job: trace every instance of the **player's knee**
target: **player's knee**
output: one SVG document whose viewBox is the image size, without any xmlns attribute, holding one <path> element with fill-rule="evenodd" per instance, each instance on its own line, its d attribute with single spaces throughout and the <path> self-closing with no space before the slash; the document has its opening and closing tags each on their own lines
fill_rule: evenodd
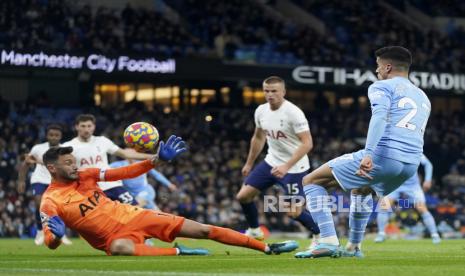
<svg viewBox="0 0 465 276">
<path fill-rule="evenodd" d="M 206 224 L 201 224 L 201 226 L 198 232 L 199 238 L 206 239 L 209 237 L 211 230 L 211 226 Z"/>
<path fill-rule="evenodd" d="M 211 227 L 213 226 L 206 224 L 200 224 L 200 228 L 199 226 L 198 229 L 196 229 L 195 233 L 193 237 L 193 238 L 202 239 L 208 239 L 209 235 L 210 237 Z"/>
<path fill-rule="evenodd" d="M 240 191 L 236 196 L 236 200 L 240 202 L 241 203 L 249 203 L 253 201 L 253 197 L 248 194 L 244 192 Z"/>
<path fill-rule="evenodd" d="M 307 185 L 315 183 L 315 179 L 316 179 L 312 173 L 310 173 L 303 177 L 302 181 L 302 185 Z"/>
<path fill-rule="evenodd" d="M 127 240 L 121 239 L 117 240 L 115 240 L 111 243 L 110 250 L 111 254 L 114 255 L 134 255 L 134 246 L 132 242 Z"/>
</svg>

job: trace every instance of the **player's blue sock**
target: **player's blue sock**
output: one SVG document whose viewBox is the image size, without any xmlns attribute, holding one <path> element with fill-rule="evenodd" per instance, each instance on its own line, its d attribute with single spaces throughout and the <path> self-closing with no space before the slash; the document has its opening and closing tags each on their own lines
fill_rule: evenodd
<svg viewBox="0 0 465 276">
<path fill-rule="evenodd" d="M 377 215 L 377 219 L 378 233 L 383 233 L 385 232 L 385 228 L 389 220 L 389 218 L 390 214 L 389 214 L 388 210 L 387 210 L 380 208 L 380 209 Z"/>
<path fill-rule="evenodd" d="M 249 202 L 251 203 L 240 203 L 243 210 L 243 212 L 245 216 L 250 228 L 255 228 L 259 227 L 258 214 L 258 212 L 256 206 L 254 202 Z"/>
<path fill-rule="evenodd" d="M 371 194 L 367 195 L 367 196 L 351 194 L 350 212 L 349 221 L 350 232 L 349 233 L 349 242 L 355 245 L 360 244 L 363 239 L 366 227 L 372 211 L 373 207 L 373 200 Z"/>
<path fill-rule="evenodd" d="M 305 209 L 304 209 L 299 216 L 294 219 L 298 221 L 303 225 L 315 235 L 319 234 L 320 232 L 320 230 L 314 221 L 309 211 Z"/>
<path fill-rule="evenodd" d="M 320 240 L 323 244 L 326 240 L 330 243 L 337 245 L 339 245 L 337 238 L 336 232 L 333 219 L 329 205 L 327 204 L 328 196 L 326 189 L 318 185 L 314 184 L 305 185 L 303 189 L 306 196 L 307 205 L 307 209 L 309 210 L 314 221 L 318 226 L 320 230 Z"/>
<path fill-rule="evenodd" d="M 429 211 L 427 211 L 421 215 L 422 217 L 422 219 L 427 228 L 431 235 L 432 234 L 436 234 L 438 233 L 435 221 L 433 217 Z"/>
<path fill-rule="evenodd" d="M 36 220 L 36 224 L 38 231 L 42 231 L 43 230 L 41 221 L 40 212 L 39 210 L 36 210 L 35 215 Z"/>
</svg>

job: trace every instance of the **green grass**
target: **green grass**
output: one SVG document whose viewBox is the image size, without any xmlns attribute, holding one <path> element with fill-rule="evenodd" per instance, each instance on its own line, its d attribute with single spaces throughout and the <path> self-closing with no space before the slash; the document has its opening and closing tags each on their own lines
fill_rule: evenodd
<svg viewBox="0 0 465 276">
<path fill-rule="evenodd" d="M 49 250 L 44 246 L 38 247 L 34 245 L 32 240 L 0 239 L 0 275 L 70 275 L 165 275 L 169 276 L 186 275 L 210 276 L 215 275 L 231 276 L 252 275 L 410 275 L 418 276 L 431 275 L 465 275 L 465 244 L 463 240 L 444 241 L 439 245 L 433 245 L 430 240 L 412 241 L 388 241 L 383 244 L 375 244 L 371 241 L 367 241 L 364 245 L 365 259 L 344 258 L 334 259 L 329 258 L 315 259 L 295 259 L 292 254 L 285 254 L 277 256 L 268 256 L 256 251 L 227 246 L 212 242 L 180 239 L 180 243 L 189 246 L 205 247 L 212 250 L 212 256 L 138 257 L 108 257 L 102 252 L 95 250 L 82 240 L 74 240 L 74 246 L 62 246 L 56 250 Z M 308 246 L 308 241 L 299 241 L 302 247 Z"/>
</svg>

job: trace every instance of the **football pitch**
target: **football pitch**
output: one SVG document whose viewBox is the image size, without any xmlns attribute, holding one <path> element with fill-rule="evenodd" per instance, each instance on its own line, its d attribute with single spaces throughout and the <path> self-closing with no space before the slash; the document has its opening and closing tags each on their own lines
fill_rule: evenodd
<svg viewBox="0 0 465 276">
<path fill-rule="evenodd" d="M 223 245 L 209 241 L 201 241 L 185 239 L 177 239 L 180 244 L 193 247 L 204 247 L 211 250 L 212 255 L 208 256 L 139 257 L 124 257 L 120 256 L 108 257 L 102 252 L 93 249 L 82 240 L 74 239 L 72 246 L 61 246 L 56 250 L 52 251 L 43 246 L 35 246 L 32 240 L 6 239 L 0 239 L 0 275 L 89 275 L 165 275 L 169 276 L 186 275 L 208 276 L 215 275 L 231 276 L 252 275 L 405 275 L 423 276 L 428 275 L 465 275 L 465 240 L 447 240 L 438 245 L 433 245 L 430 240 L 408 241 L 388 241 L 382 244 L 375 244 L 371 241 L 366 241 L 364 245 L 365 259 L 345 258 L 295 259 L 292 253 L 272 256 L 268 256 L 255 251 Z M 307 240 L 298 240 L 302 250 L 308 244 Z M 170 246 L 157 242 L 157 246 Z"/>
</svg>

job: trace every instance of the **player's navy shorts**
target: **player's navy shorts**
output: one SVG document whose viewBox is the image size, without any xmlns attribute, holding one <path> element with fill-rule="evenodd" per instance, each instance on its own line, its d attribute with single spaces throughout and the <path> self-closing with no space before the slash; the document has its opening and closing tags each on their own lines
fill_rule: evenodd
<svg viewBox="0 0 465 276">
<path fill-rule="evenodd" d="M 245 184 L 252 186 L 258 190 L 263 191 L 276 184 L 280 185 L 284 190 L 287 195 L 299 196 L 305 197 L 302 186 L 302 178 L 309 172 L 307 171 L 300 173 L 290 173 L 286 174 L 283 178 L 277 178 L 271 174 L 272 167 L 264 161 L 262 161 L 253 169 L 249 175 L 245 180 Z"/>
<path fill-rule="evenodd" d="M 346 154 L 331 160 L 327 163 L 332 170 L 332 173 L 339 184 L 344 190 L 350 190 L 369 186 L 380 196 L 385 196 L 398 188 L 403 183 L 417 172 L 418 164 L 414 164 L 406 163 L 377 155 L 373 155 L 372 159 L 373 163 L 373 168 L 369 175 L 374 179 L 370 179 L 356 175 L 356 171 L 359 169 L 360 163 L 365 154 L 363 150 L 351 153 Z"/>
<path fill-rule="evenodd" d="M 32 190 L 32 194 L 35 195 L 42 195 L 45 191 L 48 188 L 49 184 L 39 183 L 33 183 L 31 184 Z"/>
<path fill-rule="evenodd" d="M 105 195 L 109 198 L 114 201 L 118 201 L 122 203 L 134 205 L 137 205 L 137 201 L 135 199 L 125 188 L 121 186 L 118 186 L 104 191 Z"/>
<path fill-rule="evenodd" d="M 424 192 L 420 184 L 420 179 L 419 181 L 418 173 L 415 173 L 415 174 L 400 186 L 399 188 L 387 195 L 390 199 L 397 200 L 401 199 L 402 194 L 408 198 L 409 202 L 412 201 L 414 202 L 410 202 L 414 204 L 420 203 L 424 203 L 426 201 Z"/>
</svg>

